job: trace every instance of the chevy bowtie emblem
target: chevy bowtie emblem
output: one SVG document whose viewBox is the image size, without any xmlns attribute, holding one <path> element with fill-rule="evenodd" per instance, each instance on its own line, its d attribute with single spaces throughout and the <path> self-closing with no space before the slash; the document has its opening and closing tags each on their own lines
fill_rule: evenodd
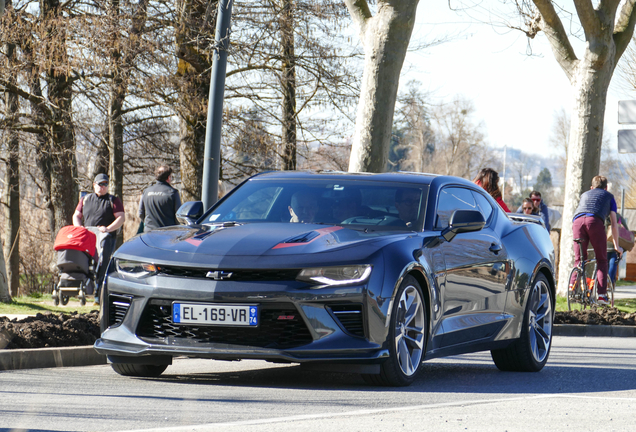
<svg viewBox="0 0 636 432">
<path fill-rule="evenodd" d="M 221 280 L 228 279 L 232 276 L 232 272 L 218 271 L 209 271 L 206 275 L 207 278 L 210 278 L 216 280 Z"/>
</svg>

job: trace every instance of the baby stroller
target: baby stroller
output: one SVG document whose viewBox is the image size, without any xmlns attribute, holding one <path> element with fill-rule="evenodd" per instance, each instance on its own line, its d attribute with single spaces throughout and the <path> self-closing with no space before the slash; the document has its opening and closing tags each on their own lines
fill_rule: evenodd
<svg viewBox="0 0 636 432">
<path fill-rule="evenodd" d="M 86 295 L 93 294 L 95 283 L 95 271 L 98 258 L 96 244 L 96 235 L 85 227 L 71 226 L 65 226 L 58 232 L 53 248 L 57 251 L 57 265 L 59 272 L 59 282 L 55 287 L 52 295 L 55 306 L 61 302 L 63 306 L 68 304 L 70 297 L 77 296 L 82 306 L 86 305 Z"/>
</svg>

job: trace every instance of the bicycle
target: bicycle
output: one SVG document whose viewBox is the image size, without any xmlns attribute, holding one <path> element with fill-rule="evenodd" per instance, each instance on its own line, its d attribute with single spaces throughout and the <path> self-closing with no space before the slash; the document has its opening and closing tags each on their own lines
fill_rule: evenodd
<svg viewBox="0 0 636 432">
<path fill-rule="evenodd" d="M 583 310 L 589 307 L 598 307 L 598 287 L 596 259 L 586 260 L 584 258 L 583 249 L 581 245 L 581 239 L 573 239 L 579 245 L 581 261 L 579 265 L 574 267 L 571 272 L 568 281 L 568 294 L 567 296 L 568 310 L 578 309 Z M 607 294 L 610 306 L 614 306 L 614 292 L 615 286 L 608 274 L 607 281 Z M 589 281 L 586 275 L 586 268 L 593 264 L 592 276 Z M 617 261 L 622 257 L 618 256 Z M 574 282 L 570 281 L 574 278 Z"/>
</svg>

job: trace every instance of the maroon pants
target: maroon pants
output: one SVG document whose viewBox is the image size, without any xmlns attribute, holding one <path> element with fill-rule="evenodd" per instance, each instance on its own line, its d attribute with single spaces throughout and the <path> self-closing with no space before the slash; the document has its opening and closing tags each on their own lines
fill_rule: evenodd
<svg viewBox="0 0 636 432">
<path fill-rule="evenodd" d="M 573 221 L 573 239 L 581 238 L 581 248 L 575 241 L 573 244 L 575 255 L 576 265 L 578 266 L 581 262 L 581 249 L 583 253 L 583 258 L 587 260 L 587 252 L 588 244 L 591 243 L 595 252 L 597 269 L 598 290 L 598 294 L 606 294 L 607 290 L 608 265 L 607 254 L 607 240 L 604 222 L 600 218 L 588 216 L 581 216 Z M 570 283 L 575 282 L 571 279 Z"/>
</svg>

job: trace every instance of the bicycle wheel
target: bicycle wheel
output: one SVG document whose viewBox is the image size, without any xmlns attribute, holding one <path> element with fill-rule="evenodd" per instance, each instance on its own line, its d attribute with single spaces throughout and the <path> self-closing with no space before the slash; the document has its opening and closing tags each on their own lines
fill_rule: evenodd
<svg viewBox="0 0 636 432">
<path fill-rule="evenodd" d="M 585 289 L 586 287 L 582 285 L 584 278 L 582 272 L 579 268 L 576 267 L 571 270 L 570 277 L 568 280 L 568 291 L 567 298 L 568 310 L 582 310 L 583 308 Z M 575 281 L 572 283 L 570 283 L 574 277 Z"/>
<path fill-rule="evenodd" d="M 614 307 L 614 293 L 615 289 L 614 282 L 610 279 L 612 278 L 608 278 L 608 282 L 607 291 L 608 299 L 610 302 L 611 307 Z"/>
</svg>

